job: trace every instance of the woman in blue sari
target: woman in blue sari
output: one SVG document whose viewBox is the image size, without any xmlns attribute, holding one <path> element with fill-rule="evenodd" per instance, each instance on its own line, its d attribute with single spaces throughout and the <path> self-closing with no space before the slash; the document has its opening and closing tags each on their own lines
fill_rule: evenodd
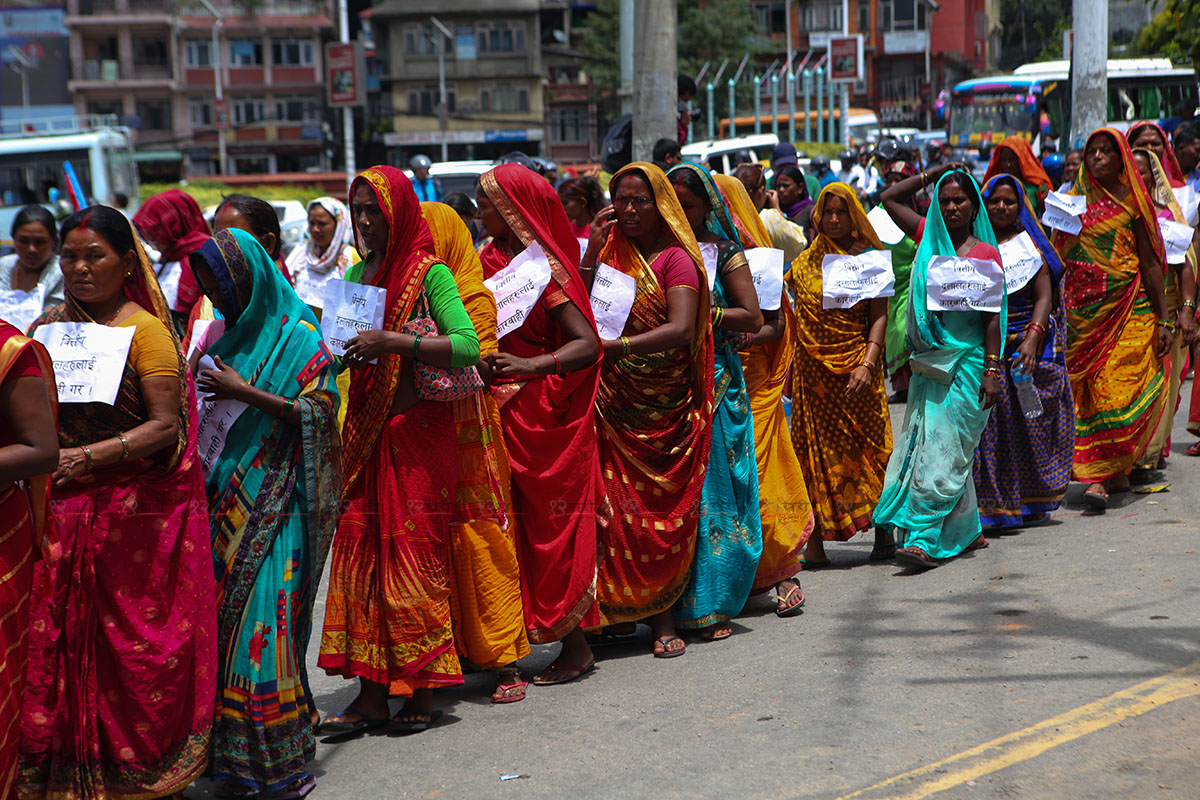
<svg viewBox="0 0 1200 800">
<path fill-rule="evenodd" d="M 316 781 L 305 766 L 315 756 L 314 710 L 305 668 L 314 597 L 336 525 L 341 485 L 340 447 L 337 426 L 336 368 L 313 313 L 299 298 L 257 240 L 242 230 L 229 229 L 219 232 L 189 258 L 200 287 L 223 317 L 220 337 L 201 336 L 198 343 L 216 363 L 198 374 L 197 388 L 217 401 L 232 400 L 243 404 L 222 445 L 206 438 L 202 405 L 201 454 L 205 462 L 218 593 L 219 669 L 210 769 L 223 795 L 269 797 L 275 794 L 297 797 L 309 792 Z"/>
<path fill-rule="evenodd" d="M 705 168 L 694 164 L 679 164 L 667 174 L 699 243 L 707 274 L 713 282 L 711 314 L 714 337 L 715 388 L 712 447 L 702 492 L 700 520 L 694 559 L 686 591 L 673 611 L 677 628 L 701 630 L 701 637 L 708 640 L 725 639 L 733 633 L 728 620 L 740 613 L 752 589 L 763 546 L 753 421 L 739 351 L 762 326 L 762 315 L 748 264 L 731 216 L 713 178 Z"/>
<path fill-rule="evenodd" d="M 1066 363 L 1066 327 L 1060 298 L 1064 267 L 1038 220 L 1031 201 L 1020 180 L 1011 174 L 994 176 L 983 189 L 984 202 L 1004 261 L 1008 307 L 1006 339 L 1002 355 L 1009 370 L 1019 369 L 1032 375 L 1044 412 L 1031 420 L 1024 417 L 1013 380 L 1006 381 L 983 433 L 975 458 L 974 477 L 982 525 L 1009 528 L 1039 524 L 1061 505 L 1071 477 L 1074 449 L 1075 412 Z"/>
<path fill-rule="evenodd" d="M 965 551 L 985 547 L 972 474 L 975 451 L 994 404 L 999 396 L 1004 375 L 1000 356 L 1007 305 L 1000 276 L 998 314 L 975 310 L 933 311 L 927 309 L 930 259 L 942 256 L 1001 261 L 979 188 L 962 164 L 951 163 L 890 186 L 881 196 L 884 206 L 899 227 L 919 244 L 913 268 L 907 309 L 906 336 L 913 371 L 904 425 L 889 461 L 882 495 L 874 515 L 876 525 L 895 526 L 906 544 L 895 553 L 898 559 L 926 569 Z M 923 220 L 907 202 L 923 185 L 936 185 L 929 211 Z M 974 302 L 998 288 L 985 285 L 970 301 Z"/>
</svg>

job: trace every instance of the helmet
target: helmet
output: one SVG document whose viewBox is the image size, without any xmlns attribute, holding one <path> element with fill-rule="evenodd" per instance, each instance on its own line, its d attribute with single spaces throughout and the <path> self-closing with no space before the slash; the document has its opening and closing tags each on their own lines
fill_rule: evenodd
<svg viewBox="0 0 1200 800">
<path fill-rule="evenodd" d="M 886 161 L 892 161 L 903 158 L 902 148 L 896 140 L 892 139 L 885 139 L 878 144 L 875 151 L 875 155 Z"/>
<path fill-rule="evenodd" d="M 811 159 L 811 164 L 813 168 L 819 171 L 831 168 L 830 167 L 830 160 L 828 156 L 818 155 Z"/>
<path fill-rule="evenodd" d="M 431 160 L 428 156 L 419 154 L 412 157 L 409 162 L 410 166 L 413 170 L 420 169 L 429 169 L 432 164 Z"/>
<path fill-rule="evenodd" d="M 1055 185 L 1059 184 L 1062 180 L 1065 167 L 1065 157 L 1057 153 L 1052 153 L 1043 158 L 1041 162 L 1048 176 Z"/>
<path fill-rule="evenodd" d="M 842 162 L 853 161 L 857 158 L 857 154 L 852 150 L 846 150 L 839 154 L 839 158 Z"/>
<path fill-rule="evenodd" d="M 944 143 L 940 140 L 930 140 L 926 145 L 926 152 L 932 152 L 939 151 Z"/>
<path fill-rule="evenodd" d="M 518 164 L 527 168 L 541 175 L 543 170 L 539 160 L 519 151 L 512 151 L 497 158 L 493 163 L 496 165 L 512 163 Z"/>
</svg>

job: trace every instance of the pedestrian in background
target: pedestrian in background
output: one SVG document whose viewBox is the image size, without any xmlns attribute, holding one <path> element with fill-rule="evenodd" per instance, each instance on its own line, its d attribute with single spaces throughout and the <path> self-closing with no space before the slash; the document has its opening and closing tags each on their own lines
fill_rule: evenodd
<svg viewBox="0 0 1200 800">
<path fill-rule="evenodd" d="M 16 253 L 0 257 L 0 299 L 5 317 L 23 331 L 44 311 L 64 302 L 63 278 L 58 263 L 58 233 L 53 215 L 43 206 L 25 206 L 14 217 L 10 231 Z"/>
<path fill-rule="evenodd" d="M 319 310 L 323 304 L 327 285 L 331 278 L 343 279 L 347 269 L 360 259 L 354 247 L 352 226 L 349 211 L 343 202 L 333 197 L 325 196 L 310 201 L 306 207 L 308 221 L 301 241 L 287 257 L 286 264 L 297 294 L 309 306 Z"/>
<path fill-rule="evenodd" d="M 442 191 L 440 181 L 430 175 L 430 169 L 433 163 L 428 156 L 419 154 L 412 157 L 409 163 L 413 173 L 412 188 L 420 202 L 442 200 Z"/>
</svg>

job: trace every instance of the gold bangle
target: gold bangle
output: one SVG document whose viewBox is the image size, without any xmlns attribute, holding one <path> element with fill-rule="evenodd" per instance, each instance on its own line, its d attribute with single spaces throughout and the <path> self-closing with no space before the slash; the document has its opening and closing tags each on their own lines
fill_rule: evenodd
<svg viewBox="0 0 1200 800">
<path fill-rule="evenodd" d="M 122 446 L 122 454 L 119 462 L 123 462 L 128 457 L 129 451 L 128 443 L 126 437 L 122 432 L 118 432 L 115 436 L 120 442 Z"/>
<path fill-rule="evenodd" d="M 81 448 L 85 455 L 86 461 L 86 472 L 91 472 L 93 468 L 93 459 L 90 447 L 86 444 L 82 444 Z"/>
<path fill-rule="evenodd" d="M 627 336 L 621 336 L 619 340 L 622 346 L 622 358 L 628 357 L 631 353 L 631 342 Z"/>
</svg>

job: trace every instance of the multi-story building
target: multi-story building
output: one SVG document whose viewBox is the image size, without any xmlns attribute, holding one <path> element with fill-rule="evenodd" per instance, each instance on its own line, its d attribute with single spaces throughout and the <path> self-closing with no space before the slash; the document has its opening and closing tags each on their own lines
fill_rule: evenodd
<svg viewBox="0 0 1200 800">
<path fill-rule="evenodd" d="M 541 47 L 540 0 L 379 0 L 371 11 L 377 53 L 386 53 L 380 78 L 385 91 L 390 86 L 394 113 L 392 131 L 383 135 L 395 163 L 405 163 L 412 154 L 425 153 L 439 160 L 443 140 L 450 160 L 492 158 L 515 149 L 537 155 L 544 137 L 545 119 L 543 59 Z M 440 98 L 439 47 L 443 55 L 446 101 L 443 119 Z M 448 37 L 433 23 L 434 16 L 453 35 Z"/>
<path fill-rule="evenodd" d="M 323 75 L 323 41 L 333 31 L 329 0 L 259 0 L 252 4 L 216 0 L 212 3 L 223 16 L 216 41 L 229 125 L 225 135 L 228 155 L 224 171 L 218 163 L 218 119 L 215 95 L 214 18 L 202 4 L 165 0 L 66 0 L 72 71 L 69 86 L 77 113 L 117 114 L 135 131 L 136 157 L 144 177 L 174 179 L 184 175 L 302 172 L 324 167 L 325 93 Z"/>
<path fill-rule="evenodd" d="M 994 68 L 998 58 L 1000 0 L 852 0 L 847 5 L 849 9 L 848 32 L 864 34 L 865 79 L 854 86 L 853 104 L 874 108 L 886 125 L 923 127 L 931 122 L 934 102 L 940 91 L 967 77 Z M 828 47 L 829 38 L 843 33 L 843 0 L 751 0 L 761 30 L 779 47 L 786 38 L 786 20 L 791 19 L 793 46 L 801 56 L 811 51 L 814 63 Z"/>
</svg>

